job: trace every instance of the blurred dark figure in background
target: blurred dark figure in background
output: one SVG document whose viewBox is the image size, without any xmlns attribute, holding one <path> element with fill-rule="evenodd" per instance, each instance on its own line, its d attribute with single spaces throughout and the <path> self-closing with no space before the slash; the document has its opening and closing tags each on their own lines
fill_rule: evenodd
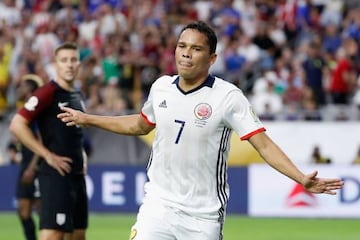
<svg viewBox="0 0 360 240">
<path fill-rule="evenodd" d="M 18 203 L 18 215 L 20 219 L 26 240 L 36 240 L 36 229 L 34 220 L 32 216 L 33 207 L 39 212 L 40 199 L 39 201 L 40 194 L 37 176 L 37 167 L 39 159 L 39 156 L 35 154 L 19 142 L 16 144 L 18 152 L 15 155 L 19 161 L 20 167 L 17 184 L 16 195 Z M 36 75 L 32 74 L 27 74 L 22 77 L 17 89 L 17 100 L 21 103 L 26 101 L 31 97 L 33 92 L 39 87 L 43 85 L 42 79 Z M 30 125 L 31 130 L 33 131 L 35 136 L 39 136 L 36 122 L 34 120 Z"/>
</svg>

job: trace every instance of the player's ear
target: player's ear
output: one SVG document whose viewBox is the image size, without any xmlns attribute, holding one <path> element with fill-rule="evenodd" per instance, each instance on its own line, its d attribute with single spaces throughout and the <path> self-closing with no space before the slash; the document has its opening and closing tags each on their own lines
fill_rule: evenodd
<svg viewBox="0 0 360 240">
<path fill-rule="evenodd" d="M 213 65 L 215 62 L 217 58 L 217 54 L 215 53 L 214 53 L 210 55 L 210 65 Z"/>
</svg>

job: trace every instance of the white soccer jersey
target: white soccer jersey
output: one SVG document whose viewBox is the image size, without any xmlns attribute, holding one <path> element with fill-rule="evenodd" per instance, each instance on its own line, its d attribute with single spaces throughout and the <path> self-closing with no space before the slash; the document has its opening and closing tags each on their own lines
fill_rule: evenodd
<svg viewBox="0 0 360 240">
<path fill-rule="evenodd" d="M 157 125 L 152 148 L 152 153 L 148 167 L 148 176 L 150 181 L 145 186 L 146 196 L 144 201 L 159 202 L 167 206 L 174 207 L 193 215 L 209 219 L 222 219 L 229 196 L 229 188 L 227 182 L 227 160 L 232 129 L 244 140 L 257 133 L 264 131 L 264 127 L 252 110 L 248 101 L 240 90 L 232 84 L 218 78 L 210 76 L 203 85 L 189 92 L 183 92 L 178 86 L 178 76 L 163 76 L 153 83 L 147 100 L 144 105 L 141 113 L 148 123 Z"/>
</svg>

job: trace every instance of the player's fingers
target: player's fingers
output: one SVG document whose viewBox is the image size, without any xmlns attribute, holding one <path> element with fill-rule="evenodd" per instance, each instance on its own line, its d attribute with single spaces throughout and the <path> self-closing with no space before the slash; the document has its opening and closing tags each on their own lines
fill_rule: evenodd
<svg viewBox="0 0 360 240">
<path fill-rule="evenodd" d="M 58 117 L 62 122 L 69 123 L 73 122 L 74 118 L 73 116 L 66 113 L 64 115 L 60 115 L 59 113 Z"/>
<path fill-rule="evenodd" d="M 68 112 L 69 114 L 72 110 L 73 109 L 63 106 L 60 107 L 60 109 L 64 112 Z"/>
<path fill-rule="evenodd" d="M 327 190 L 325 191 L 323 192 L 330 195 L 336 195 L 337 193 L 337 192 L 329 190 Z"/>
<path fill-rule="evenodd" d="M 69 115 L 68 114 L 67 112 L 64 112 L 57 114 L 57 118 L 63 118 Z"/>
<path fill-rule="evenodd" d="M 77 124 L 73 121 L 68 121 L 67 123 L 66 121 L 66 126 L 74 126 Z M 64 120 L 64 122 L 65 122 L 65 121 Z"/>
<path fill-rule="evenodd" d="M 66 173 L 70 173 L 71 171 L 71 166 L 68 164 L 64 164 L 63 167 L 62 166 L 64 172 Z"/>
<path fill-rule="evenodd" d="M 345 183 L 341 180 L 339 179 L 337 180 L 329 180 L 324 182 L 324 184 L 328 187 L 333 187 L 337 189 L 342 187 L 344 184 Z"/>
<path fill-rule="evenodd" d="M 57 172 L 58 171 L 61 176 L 65 176 L 65 173 L 59 165 L 58 167 L 56 167 Z"/>
<path fill-rule="evenodd" d="M 61 163 L 57 168 L 57 169 L 60 174 L 60 175 L 64 176 L 66 173 L 70 173 L 71 169 L 71 167 L 67 164 L 65 164 Z"/>
<path fill-rule="evenodd" d="M 323 193 L 326 193 L 324 194 L 332 195 L 336 195 L 336 192 L 331 191 L 327 191 Z"/>
<path fill-rule="evenodd" d="M 327 183 L 338 183 L 343 182 L 342 179 L 338 178 L 330 179 L 326 178 L 322 180 Z"/>
<path fill-rule="evenodd" d="M 63 160 L 62 165 L 63 169 L 66 173 L 70 173 L 71 169 L 71 165 L 70 164 L 72 163 L 72 159 L 65 157 L 61 160 Z"/>
<path fill-rule="evenodd" d="M 64 162 L 68 163 L 72 163 L 73 162 L 71 158 L 67 157 L 63 157 L 60 159 Z"/>
<path fill-rule="evenodd" d="M 335 190 L 343 188 L 342 187 L 342 185 L 334 185 L 330 186 L 327 186 L 327 189 L 331 190 Z"/>
</svg>

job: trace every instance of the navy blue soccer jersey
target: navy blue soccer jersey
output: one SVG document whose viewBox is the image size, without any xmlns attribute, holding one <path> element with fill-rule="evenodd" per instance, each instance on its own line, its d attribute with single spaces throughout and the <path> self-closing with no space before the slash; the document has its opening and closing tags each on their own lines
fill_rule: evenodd
<svg viewBox="0 0 360 240">
<path fill-rule="evenodd" d="M 77 126 L 68 127 L 68 126 L 56 117 L 61 111 L 60 106 L 70 107 L 79 110 L 84 111 L 84 105 L 81 94 L 79 91 L 70 92 L 61 88 L 55 81 L 51 81 L 42 87 L 36 90 L 33 94 L 19 111 L 18 113 L 30 122 L 36 120 L 44 146 L 45 146 L 52 152 L 58 155 L 68 157 L 72 159 L 72 169 L 71 174 L 79 174 L 83 173 L 83 132 L 81 127 Z M 40 173 L 41 172 L 53 173 L 57 171 L 45 162 L 47 161 L 41 161 L 39 168 Z"/>
</svg>

